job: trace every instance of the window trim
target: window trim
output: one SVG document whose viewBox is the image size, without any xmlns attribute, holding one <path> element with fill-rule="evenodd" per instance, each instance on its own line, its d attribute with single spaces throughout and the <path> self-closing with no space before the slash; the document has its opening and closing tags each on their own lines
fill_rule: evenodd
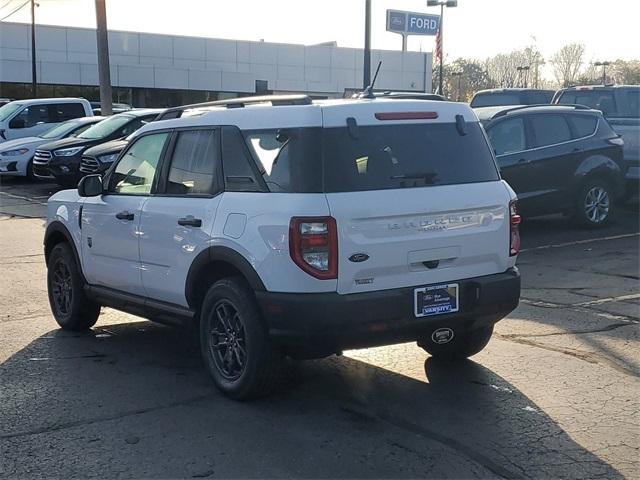
<svg viewBox="0 0 640 480">
<path fill-rule="evenodd" d="M 120 153 L 117 159 L 104 176 L 103 179 L 103 188 L 105 191 L 102 195 L 112 195 L 134 197 L 149 197 L 154 195 L 157 189 L 161 168 L 167 153 L 167 149 L 172 135 L 172 129 L 159 129 L 146 132 L 140 135 L 127 145 L 125 149 Z M 147 136 L 164 133 L 168 134 L 162 149 L 154 175 L 150 192 L 145 194 L 135 193 L 127 193 L 113 192 L 109 191 L 112 176 L 120 162 L 121 162 L 131 148 L 141 139 Z"/>
<path fill-rule="evenodd" d="M 600 125 L 600 119 L 598 116 L 596 128 L 592 134 L 588 136 L 574 139 L 567 141 L 552 144 L 538 147 L 530 147 L 526 149 L 499 155 L 496 155 L 496 158 L 527 152 L 535 151 L 567 144 L 591 138 L 596 135 Z M 525 118 L 525 123 L 530 125 L 529 119 L 524 115 L 518 115 Z M 493 128 L 493 126 L 498 124 L 501 122 L 496 122 L 495 124 L 491 124 L 489 129 Z M 567 123 L 571 131 L 572 128 L 568 121 Z M 529 140 L 527 137 L 527 145 L 529 145 Z M 554 113 L 557 115 L 560 113 Z"/>
<path fill-rule="evenodd" d="M 254 191 L 231 190 L 227 190 L 227 180 L 224 174 L 224 168 L 225 158 L 221 157 L 222 161 L 221 162 L 223 187 L 225 191 L 241 193 L 271 193 L 264 178 L 263 173 L 260 169 L 261 162 L 256 156 L 251 148 L 249 147 L 246 134 L 249 132 L 257 131 L 261 130 L 242 130 L 236 125 L 220 125 L 222 135 L 221 138 L 221 152 L 224 153 L 223 143 L 225 130 L 235 129 L 242 140 L 242 144 L 245 155 L 249 161 L 249 165 L 256 180 L 258 190 Z M 266 130 L 274 130 L 272 129 L 263 129 Z"/>
<path fill-rule="evenodd" d="M 158 168 L 159 174 L 156 185 L 156 191 L 152 191 L 152 196 L 159 197 L 188 198 L 213 198 L 224 192 L 224 183 L 221 179 L 222 171 L 222 153 L 221 126 L 207 125 L 205 126 L 191 126 L 179 127 L 170 129 L 170 136 Z M 215 188 L 213 193 L 207 194 L 179 194 L 166 192 L 168 177 L 172 162 L 178 136 L 180 132 L 191 131 L 199 131 L 202 130 L 215 132 L 217 129 L 219 138 L 218 144 L 219 160 L 215 170 L 214 184 Z"/>
</svg>

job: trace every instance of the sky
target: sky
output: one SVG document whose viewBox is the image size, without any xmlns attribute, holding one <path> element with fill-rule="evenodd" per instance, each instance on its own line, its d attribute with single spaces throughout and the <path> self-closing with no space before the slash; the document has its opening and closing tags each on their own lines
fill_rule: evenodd
<svg viewBox="0 0 640 480">
<path fill-rule="evenodd" d="M 586 61 L 640 58 L 640 0 L 458 0 L 458 8 L 445 8 L 444 29 L 444 52 L 448 59 L 462 57 L 484 59 L 495 54 L 535 44 L 547 59 L 566 43 L 578 42 L 586 44 Z M 182 35 L 307 44 L 335 41 L 341 46 L 362 48 L 364 43 L 364 0 L 106 0 L 109 29 L 152 32 Z M 95 27 L 94 0 L 37 0 L 36 21 L 43 24 Z M 438 14 L 439 7 L 426 7 L 426 0 L 372 0 L 372 48 L 400 50 L 402 37 L 385 31 L 386 8 Z M 408 42 L 409 50 L 432 51 L 433 37 L 412 36 Z M 28 0 L 0 0 L 0 20 Z M 30 13 L 26 4 L 5 21 L 30 22 Z"/>
</svg>

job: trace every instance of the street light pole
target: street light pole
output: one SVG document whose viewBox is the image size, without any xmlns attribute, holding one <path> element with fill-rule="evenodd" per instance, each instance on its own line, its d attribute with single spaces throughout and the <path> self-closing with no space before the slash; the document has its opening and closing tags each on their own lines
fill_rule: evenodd
<svg viewBox="0 0 640 480">
<path fill-rule="evenodd" d="M 606 84 L 606 67 L 610 65 L 610 62 L 606 61 L 602 62 L 597 62 L 593 65 L 596 66 L 602 66 L 603 71 L 602 76 L 602 83 L 603 85 Z"/>
<path fill-rule="evenodd" d="M 37 98 L 37 80 L 36 57 L 36 50 L 35 27 L 35 0 L 30 0 L 31 12 L 31 52 L 32 74 L 32 94 L 33 98 Z"/>
<path fill-rule="evenodd" d="M 363 89 L 365 89 L 371 84 L 371 0 L 365 0 L 365 33 L 364 54 L 363 77 Z"/>
<path fill-rule="evenodd" d="M 101 110 L 101 115 L 107 116 L 112 114 L 112 92 L 110 80 L 110 71 L 108 41 L 108 37 L 105 0 L 95 0 L 96 18 L 97 27 L 96 31 L 97 37 L 97 45 L 98 65 L 99 83 Z"/>
</svg>

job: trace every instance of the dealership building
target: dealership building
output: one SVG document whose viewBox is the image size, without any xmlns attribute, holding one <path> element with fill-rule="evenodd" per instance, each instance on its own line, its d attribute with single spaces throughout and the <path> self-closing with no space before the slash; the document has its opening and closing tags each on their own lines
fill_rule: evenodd
<svg viewBox="0 0 640 480">
<path fill-rule="evenodd" d="M 342 97 L 362 88 L 364 50 L 339 47 L 332 43 L 311 46 L 117 31 L 109 31 L 109 42 L 111 77 L 115 101 L 130 103 L 135 106 L 161 107 L 261 93 L 305 93 L 318 98 Z M 36 48 L 38 96 L 80 96 L 93 100 L 99 100 L 96 40 L 95 29 L 38 25 L 36 29 Z M 2 22 L 0 26 L 0 97 L 26 98 L 31 96 L 31 43 L 30 24 Z M 372 72 L 383 61 L 375 89 L 431 92 L 432 53 L 373 50 L 371 54 Z"/>
</svg>

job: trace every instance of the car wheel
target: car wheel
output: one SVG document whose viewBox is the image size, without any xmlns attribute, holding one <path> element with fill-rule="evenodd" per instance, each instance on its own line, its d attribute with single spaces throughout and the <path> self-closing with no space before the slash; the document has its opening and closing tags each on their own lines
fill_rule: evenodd
<svg viewBox="0 0 640 480">
<path fill-rule="evenodd" d="M 494 328 L 492 324 L 490 326 L 477 329 L 471 331 L 457 332 L 453 332 L 451 339 L 446 343 L 437 343 L 435 339 L 437 330 L 428 338 L 418 342 L 418 345 L 435 358 L 449 360 L 462 360 L 472 356 L 483 350 L 490 341 Z"/>
<path fill-rule="evenodd" d="M 614 197 L 611 188 L 608 183 L 601 180 L 590 180 L 580 190 L 577 198 L 574 213 L 575 220 L 582 225 L 591 228 L 595 228 L 603 226 L 609 222 L 614 205 L 613 201 Z"/>
<path fill-rule="evenodd" d="M 87 298 L 84 291 L 84 282 L 80 273 L 70 246 L 66 243 L 59 243 L 51 251 L 47 265 L 47 282 L 49 302 L 55 319 L 59 326 L 64 330 L 81 331 L 91 328 L 96 322 L 100 312 L 100 306 Z"/>
<path fill-rule="evenodd" d="M 244 400 L 267 395 L 279 385 L 282 377 L 282 353 L 271 344 L 266 326 L 251 290 L 241 278 L 228 278 L 217 281 L 210 287 L 203 301 L 200 313 L 200 345 L 204 363 L 216 385 L 225 395 L 238 400 Z"/>
<path fill-rule="evenodd" d="M 26 174 L 27 179 L 31 180 L 32 181 L 36 179 L 36 178 L 33 171 L 33 159 L 32 159 L 30 160 L 29 160 L 27 165 Z"/>
</svg>

